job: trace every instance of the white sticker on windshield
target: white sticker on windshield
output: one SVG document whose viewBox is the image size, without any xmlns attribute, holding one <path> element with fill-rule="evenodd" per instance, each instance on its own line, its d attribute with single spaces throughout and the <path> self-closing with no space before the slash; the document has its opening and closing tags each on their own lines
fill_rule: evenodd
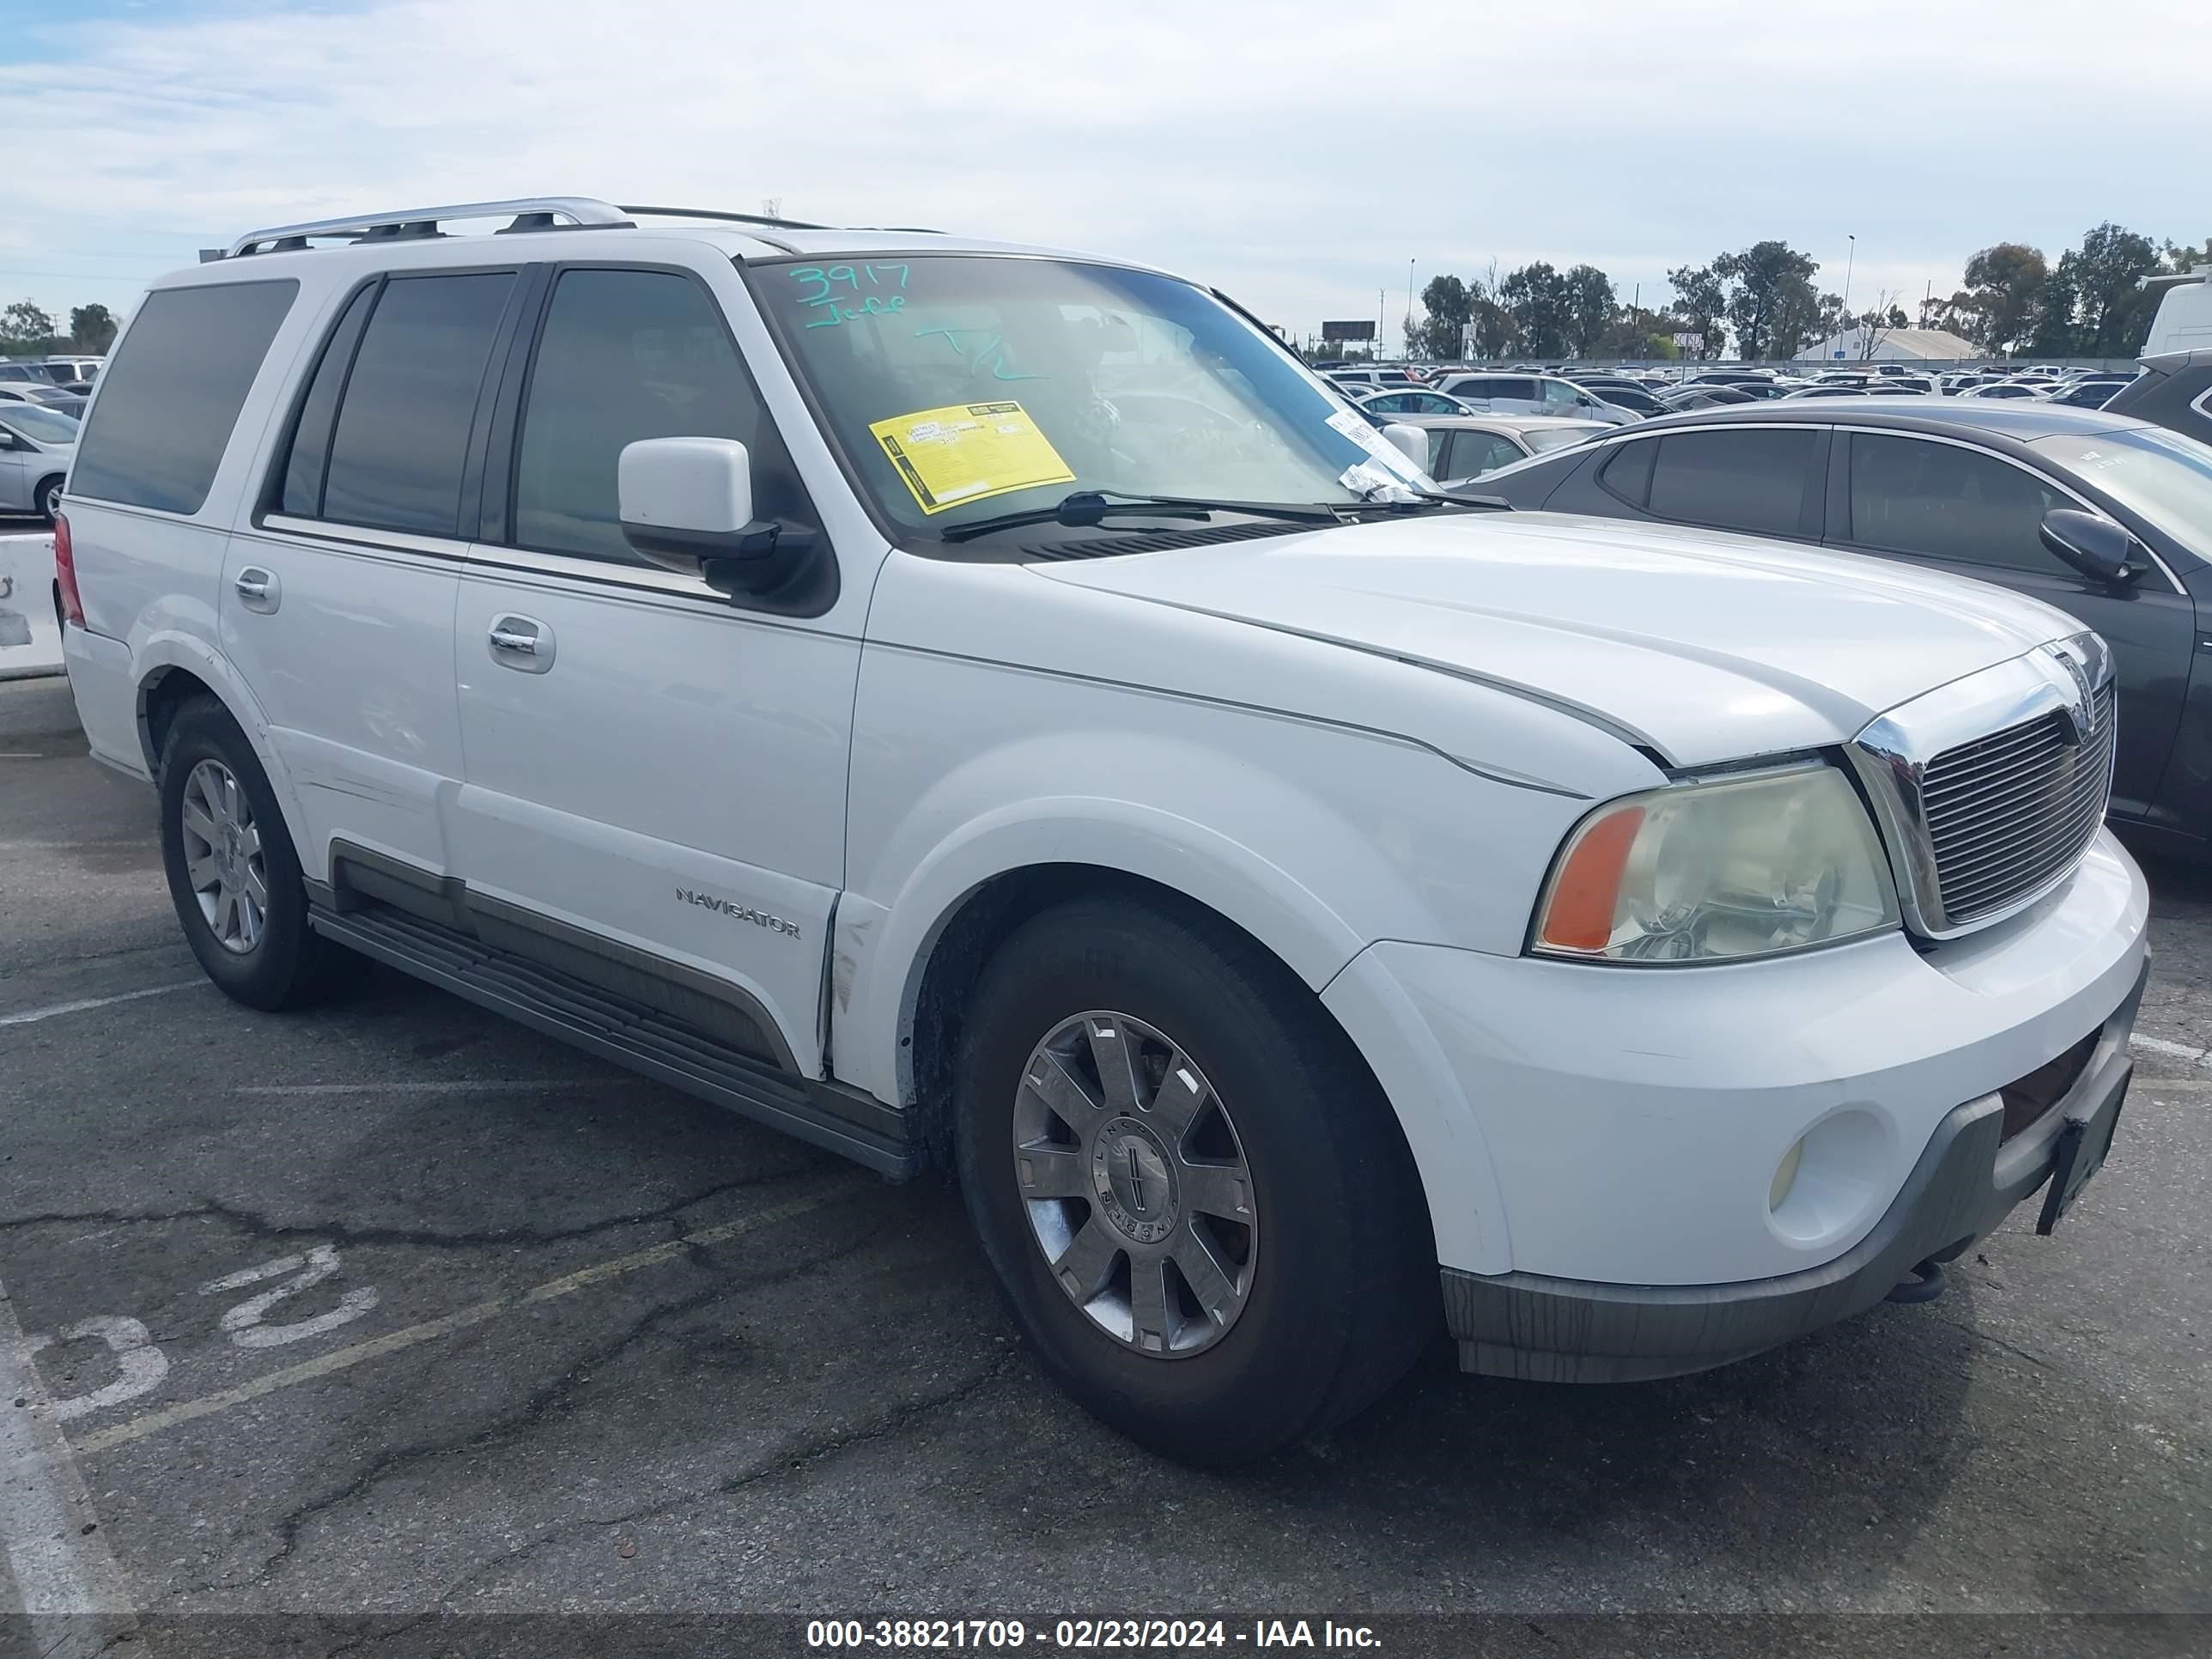
<svg viewBox="0 0 2212 1659">
<path fill-rule="evenodd" d="M 1379 430 L 1362 416 L 1347 410 L 1340 410 L 1327 417 L 1327 424 L 1358 444 L 1378 460 L 1383 463 L 1398 479 L 1419 478 L 1421 471 Z"/>
</svg>

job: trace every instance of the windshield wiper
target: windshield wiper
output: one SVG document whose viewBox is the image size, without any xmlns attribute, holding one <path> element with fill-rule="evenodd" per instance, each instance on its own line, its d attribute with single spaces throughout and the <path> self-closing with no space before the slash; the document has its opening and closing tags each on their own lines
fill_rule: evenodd
<svg viewBox="0 0 2212 1659">
<path fill-rule="evenodd" d="M 1380 500 L 1358 503 L 1359 509 L 1411 512 L 1435 506 L 1448 505 L 1490 510 L 1512 511 L 1513 504 L 1506 499 L 1494 495 L 1446 491 L 1416 490 L 1412 500 Z"/>
<path fill-rule="evenodd" d="M 1308 505 L 1135 495 L 1119 491 L 1094 489 L 1073 491 L 1052 507 L 1010 513 L 954 526 L 943 532 L 944 541 L 957 542 L 1004 529 L 1051 522 L 1078 528 L 1098 526 L 1106 516 L 1127 514 L 1206 520 L 1214 511 L 1325 525 L 1340 522 L 1336 509 L 1322 504 Z M 1346 502 L 1345 511 L 1358 504 Z"/>
</svg>

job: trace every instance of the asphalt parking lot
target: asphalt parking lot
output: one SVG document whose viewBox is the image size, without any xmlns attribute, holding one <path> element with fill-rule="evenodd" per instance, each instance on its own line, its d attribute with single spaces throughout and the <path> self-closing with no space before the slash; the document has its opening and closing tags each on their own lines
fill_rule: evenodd
<svg viewBox="0 0 2212 1659">
<path fill-rule="evenodd" d="M 1368 1418 L 1245 1474 L 1205 1475 L 1155 1461 L 1097 1425 L 1059 1395 L 1012 1334 L 949 1188 L 876 1178 L 391 975 L 339 1006 L 297 1017 L 251 1014 L 207 986 L 181 941 L 162 882 L 149 792 L 89 761 L 61 680 L 0 685 L 0 1277 L 83 1482 L 85 1571 L 174 1644 L 197 1618 L 273 1613 L 376 1615 L 379 1638 L 452 1613 L 759 1610 L 808 1614 L 1501 1614 L 1521 1643 L 1565 1654 L 1601 1645 L 1578 1614 L 1668 1613 L 1620 1651 L 1759 1650 L 1772 1632 L 1710 1614 L 2081 1615 L 1868 1624 L 1906 1651 L 2032 1651 L 2056 1627 L 2074 1651 L 2182 1650 L 2212 1626 L 2099 1621 L 2101 1615 L 2212 1612 L 2212 878 L 2155 865 L 2157 962 L 2142 1023 L 2138 1079 L 2110 1163 L 2054 1239 L 2034 1237 L 2030 1209 L 1961 1264 L 1942 1301 L 1874 1313 L 1744 1364 L 1674 1382 L 1584 1389 L 1461 1378 L 1443 1348 Z"/>
</svg>

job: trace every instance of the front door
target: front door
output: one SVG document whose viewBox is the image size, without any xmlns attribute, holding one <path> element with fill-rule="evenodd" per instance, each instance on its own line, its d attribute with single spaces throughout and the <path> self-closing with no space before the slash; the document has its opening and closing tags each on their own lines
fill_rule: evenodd
<svg viewBox="0 0 2212 1659">
<path fill-rule="evenodd" d="M 1993 582 L 2051 605 L 2100 634 L 2112 648 L 2121 705 L 2112 807 L 2124 817 L 2148 816 L 2172 746 L 2196 642 L 2194 604 L 2154 565 L 2126 586 L 2098 582 L 2073 569 L 2042 545 L 2039 525 L 2047 510 L 2084 504 L 2039 474 L 2002 456 L 1954 442 L 1897 433 L 1840 433 L 1836 461 L 1849 470 L 1833 486 L 1829 542 Z"/>
<path fill-rule="evenodd" d="M 632 553 L 617 522 L 617 461 L 626 443 L 682 434 L 735 438 L 749 446 L 758 513 L 805 524 L 817 522 L 719 307 L 702 276 L 687 270 L 577 264 L 556 271 L 505 440 L 496 428 L 486 471 L 483 530 L 459 588 L 455 659 L 466 771 L 455 817 L 462 870 L 478 932 L 667 1012 L 765 1060 L 821 1075 L 824 947 L 842 872 L 846 768 L 860 641 L 822 621 L 750 611 Z"/>
</svg>

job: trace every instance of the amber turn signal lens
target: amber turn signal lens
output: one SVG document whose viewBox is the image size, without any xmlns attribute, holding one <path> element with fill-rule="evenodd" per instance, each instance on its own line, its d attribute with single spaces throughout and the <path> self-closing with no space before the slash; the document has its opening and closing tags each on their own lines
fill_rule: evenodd
<svg viewBox="0 0 2212 1659">
<path fill-rule="evenodd" d="M 1626 806 L 1589 824 L 1573 842 L 1553 882 L 1539 931 L 1539 944 L 1556 950 L 1589 953 L 1604 951 L 1612 939 L 1627 859 L 1646 815 L 1642 805 Z"/>
</svg>

